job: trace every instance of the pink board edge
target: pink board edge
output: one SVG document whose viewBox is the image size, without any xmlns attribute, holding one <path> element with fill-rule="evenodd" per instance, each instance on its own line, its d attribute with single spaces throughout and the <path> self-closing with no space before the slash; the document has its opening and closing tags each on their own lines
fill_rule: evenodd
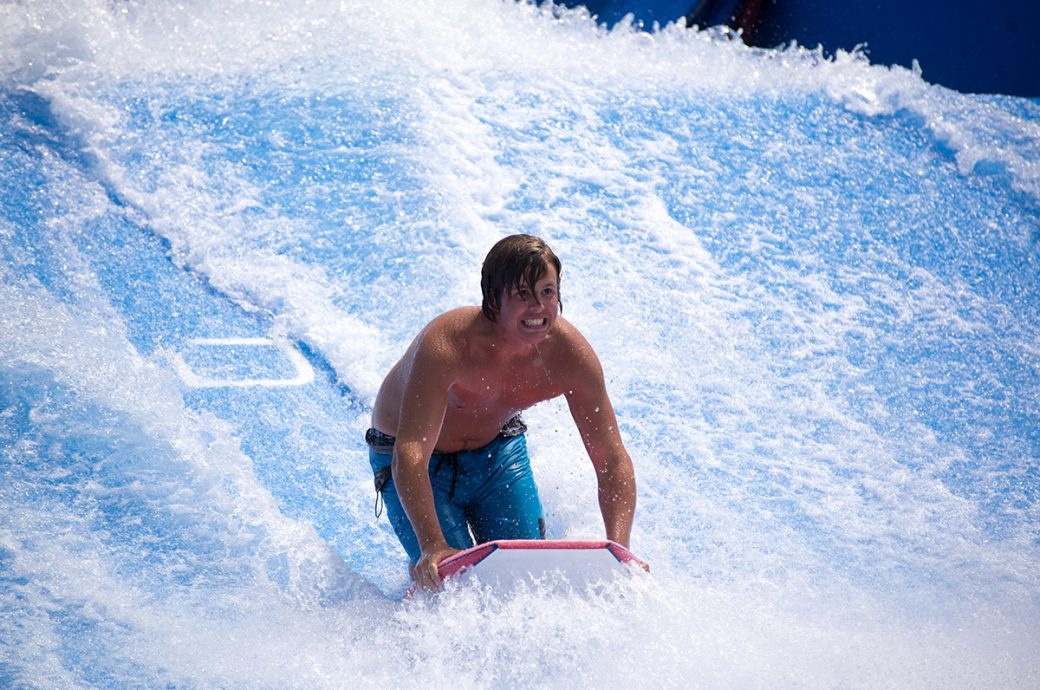
<svg viewBox="0 0 1040 690">
<path fill-rule="evenodd" d="M 480 544 L 446 558 L 438 564 L 439 575 L 443 578 L 447 578 L 479 563 L 500 548 L 506 550 L 513 549 L 543 550 L 560 549 L 564 550 L 587 549 L 607 549 L 620 563 L 635 563 L 645 568 L 646 564 L 625 547 L 609 540 L 526 540 L 499 540 Z"/>
</svg>

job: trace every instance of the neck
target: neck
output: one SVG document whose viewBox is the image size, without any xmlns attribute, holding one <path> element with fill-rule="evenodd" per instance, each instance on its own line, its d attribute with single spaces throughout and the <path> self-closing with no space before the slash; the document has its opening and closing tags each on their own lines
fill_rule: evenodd
<svg viewBox="0 0 1040 690">
<path fill-rule="evenodd" d="M 485 320 L 489 328 L 487 332 L 490 352 L 494 357 L 510 359 L 520 357 L 530 357 L 539 353 L 538 348 L 540 341 L 525 340 L 496 322 Z"/>
</svg>

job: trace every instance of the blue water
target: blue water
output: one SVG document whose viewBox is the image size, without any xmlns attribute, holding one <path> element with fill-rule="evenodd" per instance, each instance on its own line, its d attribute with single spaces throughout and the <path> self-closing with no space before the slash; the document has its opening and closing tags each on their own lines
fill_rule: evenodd
<svg viewBox="0 0 1040 690">
<path fill-rule="evenodd" d="M 1036 688 L 1040 678 L 1040 105 L 1023 98 L 962 95 L 856 55 L 752 50 L 712 32 L 599 28 L 586 14 L 491 0 L 221 3 L 49 1 L 0 5 L 0 687 L 435 687 Z M 640 484 L 632 546 L 653 571 L 587 595 L 523 591 L 499 601 L 470 586 L 433 601 L 402 602 L 406 560 L 384 517 L 376 519 L 363 433 L 380 377 L 428 319 L 449 306 L 479 303 L 479 262 L 496 238 L 519 230 L 543 235 L 562 258 L 565 312 L 597 349 Z M 593 474 L 564 405 L 555 400 L 528 411 L 530 447 L 552 538 L 601 536 Z"/>
</svg>

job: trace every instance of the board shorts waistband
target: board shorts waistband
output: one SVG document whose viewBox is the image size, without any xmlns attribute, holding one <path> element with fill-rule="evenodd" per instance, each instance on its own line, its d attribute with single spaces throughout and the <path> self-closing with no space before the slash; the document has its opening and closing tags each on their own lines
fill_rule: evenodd
<svg viewBox="0 0 1040 690">
<path fill-rule="evenodd" d="M 393 453 L 393 448 L 396 438 L 374 428 L 370 428 L 366 431 L 365 438 L 366 444 L 375 452 L 388 455 Z M 500 439 L 511 438 L 524 434 L 528 428 L 518 413 L 505 423 L 496 438 Z M 433 456 L 450 454 L 434 450 Z M 479 451 L 480 447 L 472 450 Z"/>
</svg>

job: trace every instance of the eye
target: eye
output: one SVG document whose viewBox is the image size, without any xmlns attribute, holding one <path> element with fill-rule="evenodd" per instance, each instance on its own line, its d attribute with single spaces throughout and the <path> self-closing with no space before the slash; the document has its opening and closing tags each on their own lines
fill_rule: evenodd
<svg viewBox="0 0 1040 690">
<path fill-rule="evenodd" d="M 520 288 L 515 293 L 520 299 L 526 302 L 531 298 L 532 294 L 530 290 L 526 288 Z"/>
<path fill-rule="evenodd" d="M 553 286 L 548 286 L 543 288 L 541 292 L 542 297 L 546 299 L 550 299 L 556 296 L 557 292 L 556 288 Z"/>
</svg>

